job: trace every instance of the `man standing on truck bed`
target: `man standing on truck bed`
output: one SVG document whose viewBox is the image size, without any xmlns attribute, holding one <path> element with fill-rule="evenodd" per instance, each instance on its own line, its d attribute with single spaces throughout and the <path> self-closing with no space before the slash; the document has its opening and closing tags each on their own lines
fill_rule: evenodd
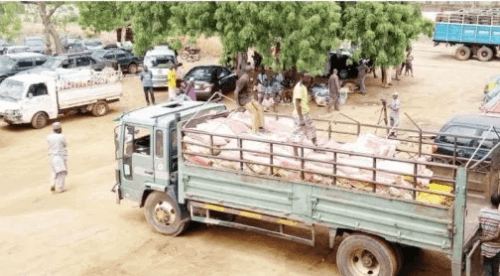
<svg viewBox="0 0 500 276">
<path fill-rule="evenodd" d="M 242 69 L 243 74 L 238 80 L 236 84 L 236 88 L 234 93 L 237 104 L 239 107 L 240 111 L 248 110 L 251 115 L 252 121 L 252 132 L 256 133 L 264 127 L 264 120 L 263 109 L 261 105 L 254 99 L 250 85 L 250 81 L 248 71 L 252 69 L 248 66 Z"/>
<path fill-rule="evenodd" d="M 62 132 L 62 125 L 58 122 L 53 123 L 53 130 L 54 132 L 48 135 L 47 138 L 49 145 L 49 154 L 50 160 L 52 167 L 52 178 L 53 182 L 50 190 L 57 193 L 61 193 L 65 191 L 64 187 L 65 179 L 67 172 L 67 151 L 66 146 L 67 146 L 65 138 Z"/>
<path fill-rule="evenodd" d="M 152 73 L 148 68 L 147 66 L 144 66 L 144 70 L 140 73 L 140 78 L 142 82 L 145 95 L 147 103 L 147 105 L 150 105 L 150 102 L 149 97 L 151 97 L 151 101 L 154 105 L 155 103 L 154 93 L 153 90 Z"/>
<path fill-rule="evenodd" d="M 500 254 L 500 213 L 498 210 L 500 199 L 499 195 L 495 193 L 491 197 L 491 202 L 492 206 L 481 209 L 479 219 L 481 231 L 481 254 L 484 258 L 484 265 L 486 276 L 499 276 Z"/>
<path fill-rule="evenodd" d="M 301 143 L 304 137 L 305 136 L 312 141 L 312 142 L 316 147 L 316 130 L 314 125 L 313 120 L 309 113 L 309 103 L 308 88 L 312 82 L 312 77 L 310 74 L 306 74 L 301 77 L 299 82 L 295 86 L 293 92 L 293 96 L 294 110 L 293 114 L 294 122 L 294 128 L 292 136 L 292 143 Z M 297 148 L 294 148 L 295 156 L 298 156 Z"/>
</svg>

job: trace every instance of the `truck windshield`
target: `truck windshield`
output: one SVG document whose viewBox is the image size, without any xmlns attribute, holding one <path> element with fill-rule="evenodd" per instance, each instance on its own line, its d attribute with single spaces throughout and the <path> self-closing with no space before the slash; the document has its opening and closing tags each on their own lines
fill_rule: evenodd
<svg viewBox="0 0 500 276">
<path fill-rule="evenodd" d="M 9 57 L 3 56 L 4 57 L 0 57 L 0 70 L 11 70 L 15 65 L 15 61 Z"/>
<path fill-rule="evenodd" d="M 24 84 L 21 82 L 15 80 L 7 79 L 0 84 L 0 98 L 4 100 L 14 101 L 16 102 L 20 100 L 21 100 L 24 90 Z"/>
</svg>

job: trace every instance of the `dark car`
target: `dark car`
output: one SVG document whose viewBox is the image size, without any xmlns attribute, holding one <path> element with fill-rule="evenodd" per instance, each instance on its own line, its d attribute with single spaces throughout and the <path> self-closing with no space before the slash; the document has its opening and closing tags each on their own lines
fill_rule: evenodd
<svg viewBox="0 0 500 276">
<path fill-rule="evenodd" d="M 471 158 L 481 141 L 485 136 L 486 138 L 481 147 L 475 154 L 473 159 L 481 159 L 486 156 L 488 152 L 500 139 L 498 135 L 500 135 L 500 117 L 481 114 L 476 115 L 459 115 L 454 117 L 441 128 L 440 133 L 445 133 L 436 136 L 433 147 L 433 153 L 437 154 L 453 156 L 455 151 L 455 136 L 457 141 L 456 152 L 456 157 Z M 488 133 L 488 129 L 492 126 L 496 128 Z"/>
<path fill-rule="evenodd" d="M 347 48 L 345 49 L 338 49 L 328 52 L 327 65 L 322 77 L 329 77 L 333 73 L 333 69 L 337 69 L 338 73 L 340 79 L 345 79 L 356 78 L 358 75 L 358 68 L 361 63 L 366 63 L 364 64 L 370 65 L 370 60 L 366 59 L 361 59 L 357 62 L 352 62 L 349 60 L 353 55 L 355 48 Z"/>
<path fill-rule="evenodd" d="M 46 53 L 45 42 L 44 38 L 42 37 L 26 37 L 24 40 L 24 44 L 30 48 L 32 52 L 37 53 L 43 54 Z"/>
<path fill-rule="evenodd" d="M 37 73 L 45 71 L 52 71 L 61 68 L 68 69 L 89 67 L 97 71 L 101 71 L 106 67 L 113 67 L 113 62 L 104 60 L 96 60 L 88 54 L 70 54 L 53 57 L 49 57 L 47 61 L 43 65 L 27 70 L 22 73 Z"/>
<path fill-rule="evenodd" d="M 89 40 L 84 40 L 83 43 L 84 48 L 85 46 L 86 51 L 90 51 L 91 52 L 105 48 L 104 47 L 104 45 L 102 41 L 97 39 L 91 39 Z"/>
<path fill-rule="evenodd" d="M 224 67 L 217 65 L 209 65 L 205 66 L 197 66 L 191 69 L 184 77 L 184 81 L 195 80 L 195 92 L 198 99 L 207 99 L 211 97 L 215 92 L 221 91 L 222 93 L 226 93 L 234 90 L 236 86 L 237 77 L 235 73 L 228 69 Z"/>
<path fill-rule="evenodd" d="M 0 56 L 0 83 L 6 78 L 10 76 L 14 75 L 18 73 L 44 64 L 49 57 L 39 54 L 35 53 L 22 53 L 18 54 L 9 54 Z"/>
<path fill-rule="evenodd" d="M 106 60 L 113 61 L 124 71 L 128 71 L 128 73 L 135 74 L 137 73 L 140 62 L 139 58 L 132 53 L 128 51 L 121 49 L 111 49 L 107 50 L 99 50 L 93 53 L 92 52 L 92 57 L 97 60 Z"/>
</svg>

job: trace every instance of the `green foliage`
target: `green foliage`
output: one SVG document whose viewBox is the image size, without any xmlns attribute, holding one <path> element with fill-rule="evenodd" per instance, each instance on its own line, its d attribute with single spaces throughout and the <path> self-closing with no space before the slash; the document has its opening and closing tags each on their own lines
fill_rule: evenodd
<svg viewBox="0 0 500 276">
<path fill-rule="evenodd" d="M 12 39 L 16 37 L 21 29 L 21 20 L 18 12 L 20 3 L 14 2 L 0 2 L 0 37 L 6 39 Z"/>
<path fill-rule="evenodd" d="M 128 7 L 132 4 L 129 2 L 97 1 L 93 2 L 87 1 L 85 2 L 75 2 L 75 5 L 79 8 L 80 14 L 78 21 L 79 25 L 84 28 L 88 28 L 95 32 L 108 31 L 112 31 L 120 27 L 124 27 L 128 25 L 132 12 Z"/>
<path fill-rule="evenodd" d="M 420 4 L 416 3 L 386 2 L 358 2 L 356 3 L 345 3 L 343 13 L 342 19 L 344 23 L 343 36 L 362 47 L 361 51 L 355 54 L 356 59 L 362 56 L 374 59 L 374 65 L 384 68 L 391 66 L 397 66 L 405 60 L 405 50 L 411 44 L 411 40 L 415 39 L 422 33 L 431 36 L 434 27 L 431 21 L 422 19 Z"/>
</svg>

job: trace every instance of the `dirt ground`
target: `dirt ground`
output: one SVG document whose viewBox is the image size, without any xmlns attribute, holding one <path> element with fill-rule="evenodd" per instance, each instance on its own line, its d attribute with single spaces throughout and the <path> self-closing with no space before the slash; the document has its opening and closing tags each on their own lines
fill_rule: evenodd
<svg viewBox="0 0 500 276">
<path fill-rule="evenodd" d="M 37 131 L 27 126 L 10 126 L 0 122 L 0 265 L 2 275 L 246 275 L 337 275 L 335 260 L 336 250 L 328 250 L 327 241 L 322 239 L 314 248 L 257 234 L 220 227 L 193 225 L 183 236 L 174 238 L 155 233 L 145 220 L 141 209 L 135 204 L 125 201 L 117 205 L 111 189 L 114 183 L 114 153 L 113 128 L 117 125 L 112 120 L 126 110 L 146 105 L 137 76 L 127 76 L 124 81 L 124 99 L 113 106 L 110 115 L 98 118 L 82 115 L 60 117 L 69 146 L 69 174 L 67 178 L 68 192 L 53 196 L 49 190 L 50 171 L 45 136 L 52 131 L 50 126 Z M 434 47 L 427 38 L 414 45 L 414 77 L 404 77 L 388 89 L 383 89 L 379 80 L 370 75 L 367 80 L 368 96 L 350 95 L 346 105 L 341 106 L 341 112 L 362 122 L 376 123 L 380 112 L 380 98 L 389 99 L 393 91 L 399 91 L 403 109 L 423 128 L 437 129 L 455 114 L 477 112 L 485 81 L 490 77 L 499 74 L 500 62 L 482 63 L 476 60 L 461 62 L 453 58 L 454 49 L 443 46 Z M 403 275 L 419 275 L 436 276 L 449 275 L 449 261 L 442 255 L 423 251 L 416 261 L 406 264 Z M 326 118 L 325 109 L 313 105 L 313 117 Z M 166 91 L 156 91 L 157 103 L 167 99 Z M 204 57 L 199 63 L 214 63 L 217 57 Z M 412 128 L 411 122 L 403 116 L 401 124 Z M 291 112 L 291 106 L 279 107 L 279 112 Z M 340 116 L 337 112 L 332 117 Z"/>
</svg>

